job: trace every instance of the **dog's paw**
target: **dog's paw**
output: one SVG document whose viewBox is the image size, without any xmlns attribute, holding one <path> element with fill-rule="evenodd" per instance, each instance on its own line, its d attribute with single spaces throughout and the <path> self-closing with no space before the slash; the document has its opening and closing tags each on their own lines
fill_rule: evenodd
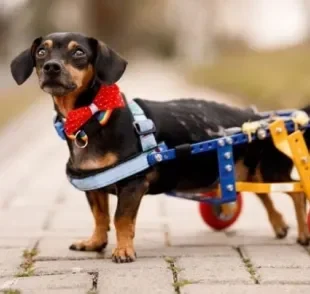
<svg viewBox="0 0 310 294">
<path fill-rule="evenodd" d="M 310 243 L 310 238 L 309 234 L 300 234 L 297 239 L 297 243 L 303 246 L 308 246 Z"/>
<path fill-rule="evenodd" d="M 279 226 L 275 228 L 273 229 L 275 229 L 276 237 L 279 239 L 283 239 L 287 236 L 289 229 L 290 228 L 286 225 L 282 225 L 284 226 Z"/>
<path fill-rule="evenodd" d="M 116 263 L 127 263 L 132 262 L 136 260 L 136 255 L 135 251 L 133 247 L 119 248 L 118 247 L 114 249 L 112 255 L 112 261 Z"/>
<path fill-rule="evenodd" d="M 87 240 L 85 240 L 77 242 L 74 243 L 69 246 L 69 249 L 75 251 L 92 251 L 99 252 L 103 251 L 106 247 L 107 246 L 107 242 L 103 242 L 95 241 L 91 239 Z"/>
<path fill-rule="evenodd" d="M 274 230 L 276 237 L 276 238 L 281 239 L 285 238 L 287 236 L 289 229 L 289 227 L 284 220 L 281 214 L 274 214 L 272 218 L 270 218 L 270 221 Z"/>
</svg>

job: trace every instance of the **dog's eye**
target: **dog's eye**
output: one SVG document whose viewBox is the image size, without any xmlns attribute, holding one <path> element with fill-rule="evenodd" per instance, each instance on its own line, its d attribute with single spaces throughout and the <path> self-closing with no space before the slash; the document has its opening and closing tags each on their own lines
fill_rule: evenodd
<svg viewBox="0 0 310 294">
<path fill-rule="evenodd" d="M 73 57 L 77 58 L 85 56 L 85 54 L 83 50 L 79 49 L 75 50 L 73 53 Z"/>
<path fill-rule="evenodd" d="M 46 50 L 42 48 L 43 49 L 39 49 L 37 52 L 37 56 L 41 58 L 45 56 L 46 54 Z"/>
</svg>

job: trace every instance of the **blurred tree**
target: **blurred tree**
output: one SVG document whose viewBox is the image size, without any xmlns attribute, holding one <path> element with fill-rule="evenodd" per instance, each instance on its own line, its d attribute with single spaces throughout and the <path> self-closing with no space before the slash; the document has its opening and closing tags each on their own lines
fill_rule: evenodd
<svg viewBox="0 0 310 294">
<path fill-rule="evenodd" d="M 128 1 L 120 0 L 93 0 L 92 5 L 88 5 L 87 18 L 91 33 L 96 37 L 100 38 L 111 46 L 122 52 L 129 51 L 133 49 L 142 48 L 152 53 L 156 52 L 166 56 L 171 50 L 171 45 L 173 41 L 169 34 L 167 26 L 165 22 L 164 15 L 166 0 L 132 0 Z"/>
<path fill-rule="evenodd" d="M 192 1 L 169 0 L 167 8 L 167 15 L 168 21 L 174 32 L 174 38 L 176 50 L 176 56 L 178 57 L 184 62 L 191 64 L 199 64 L 203 62 L 212 63 L 215 56 L 216 51 L 214 39 L 215 35 L 214 27 L 216 15 L 216 0 L 195 0 L 194 5 Z"/>
<path fill-rule="evenodd" d="M 9 22 L 8 21 L 4 14 L 0 12 L 0 45 L 1 43 L 0 50 L 0 59 L 4 58 L 6 55 L 8 50 L 7 41 L 7 35 Z"/>
<path fill-rule="evenodd" d="M 310 0 L 302 0 L 302 4 L 303 4 L 301 9 L 302 9 L 305 15 L 306 22 L 307 28 L 307 37 L 306 37 L 309 42 L 310 38 Z"/>
<path fill-rule="evenodd" d="M 90 5 L 90 2 L 86 0 L 88 3 L 88 10 L 86 13 L 85 17 L 87 17 L 89 28 L 91 33 L 98 38 L 102 39 L 113 47 L 117 47 L 119 50 L 123 50 L 125 45 L 128 40 L 127 29 L 129 23 L 131 22 L 136 0 L 127 1 L 119 0 L 93 0 Z"/>
<path fill-rule="evenodd" d="M 28 0 L 28 1 L 26 8 L 31 11 L 31 28 L 33 32 L 31 33 L 35 36 L 39 36 L 44 35 L 54 30 L 54 24 L 55 20 L 51 19 L 51 14 L 49 13 L 52 6 L 53 5 L 61 0 L 46 1 L 38 0 Z"/>
</svg>

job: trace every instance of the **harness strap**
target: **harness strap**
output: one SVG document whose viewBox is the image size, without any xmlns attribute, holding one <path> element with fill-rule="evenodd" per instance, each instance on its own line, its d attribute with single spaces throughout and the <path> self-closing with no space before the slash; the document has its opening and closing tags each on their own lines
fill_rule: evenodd
<svg viewBox="0 0 310 294">
<path fill-rule="evenodd" d="M 55 129 L 58 135 L 62 140 L 66 140 L 65 134 L 64 131 L 64 125 L 59 116 L 56 114 L 54 117 L 53 122 Z"/>
<path fill-rule="evenodd" d="M 133 127 L 134 125 L 135 130 L 139 137 L 142 150 L 144 152 L 154 148 L 158 145 L 155 138 L 154 134 L 156 130 L 155 126 L 152 120 L 148 119 L 145 115 L 143 110 L 142 109 L 138 104 L 138 103 L 133 100 L 128 104 L 130 111 L 131 111 L 134 118 Z"/>
<path fill-rule="evenodd" d="M 137 174 L 149 168 L 148 155 L 157 152 L 161 152 L 167 150 L 167 146 L 163 143 L 160 143 L 156 148 L 151 151 L 143 153 L 132 159 L 130 159 L 112 168 L 91 176 L 88 176 L 84 178 L 80 178 L 68 177 L 70 183 L 76 188 L 82 191 L 86 191 L 98 189 L 103 188 L 124 179 Z"/>
</svg>

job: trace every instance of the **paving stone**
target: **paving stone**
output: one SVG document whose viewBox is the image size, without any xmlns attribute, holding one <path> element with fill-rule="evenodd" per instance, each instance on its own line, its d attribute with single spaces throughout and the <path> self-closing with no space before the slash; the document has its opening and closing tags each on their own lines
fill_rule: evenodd
<svg viewBox="0 0 310 294">
<path fill-rule="evenodd" d="M 169 293 L 173 290 L 172 285 L 172 273 L 168 270 L 168 266 L 164 259 L 146 258 L 142 258 L 133 263 L 123 264 L 115 264 L 108 260 L 84 260 L 66 261 L 36 262 L 36 268 L 35 273 L 39 275 L 67 273 L 66 274 L 77 272 L 75 273 L 88 272 L 99 272 L 99 280 L 98 284 L 100 293 L 128 293 L 136 293 L 138 287 L 141 293 L 147 293 L 147 291 L 151 291 L 151 293 Z"/>
<path fill-rule="evenodd" d="M 82 289 L 78 288 L 73 288 L 69 289 L 43 289 L 35 290 L 35 289 L 30 291 L 22 292 L 22 294 L 26 293 L 33 294 L 88 294 L 88 292 L 91 293 L 91 291 L 86 291 Z M 95 293 L 94 291 L 93 293 Z"/>
<path fill-rule="evenodd" d="M 1 291 L 7 289 L 16 289 L 15 286 L 17 282 L 18 278 L 11 276 L 7 276 L 9 277 L 1 278 L 0 277 L 0 293 L 2 293 Z"/>
<path fill-rule="evenodd" d="M 21 249 L 32 248 L 37 240 L 36 238 L 27 238 L 25 237 L 23 238 L 15 236 L 10 238 L 1 236 L 0 239 L 0 249 L 6 248 L 4 249 L 11 248 L 19 248 Z"/>
<path fill-rule="evenodd" d="M 12 227 L 1 227 L 0 225 L 1 236 L 2 238 L 6 238 L 11 239 L 16 237 L 17 236 L 21 238 L 34 238 L 32 239 L 37 240 L 42 236 L 44 236 L 44 234 L 48 233 L 41 229 L 36 229 L 29 227 L 25 228 L 19 227 L 10 228 Z"/>
<path fill-rule="evenodd" d="M 161 209 L 164 210 L 166 221 L 172 233 L 182 233 L 185 229 L 185 231 L 190 230 L 194 231 L 199 230 L 203 230 L 210 231 L 210 229 L 202 220 L 199 213 L 198 206 L 197 202 L 187 200 L 179 199 L 167 196 L 163 201 Z"/>
<path fill-rule="evenodd" d="M 273 231 L 269 227 L 264 229 L 260 229 L 254 230 L 254 225 L 251 229 L 241 229 L 227 230 L 226 234 L 227 238 L 227 243 L 232 246 L 260 245 L 282 246 L 285 245 L 296 245 L 296 239 L 297 233 L 295 229 L 290 229 L 289 234 L 286 238 L 282 239 L 277 239 L 274 235 Z"/>
<path fill-rule="evenodd" d="M 310 286 L 306 285 L 244 285 L 240 284 L 236 285 L 229 284 L 225 285 L 214 285 L 199 283 L 200 284 L 187 285 L 181 288 L 181 294 L 203 294 L 207 293 L 222 294 L 262 294 L 260 293 L 269 294 L 279 293 L 284 294 L 308 294 L 310 290 Z"/>
<path fill-rule="evenodd" d="M 41 229 L 42 226 L 49 212 L 47 209 L 42 210 L 32 206 L 24 206 L 20 207 L 12 208 L 1 211 L 0 218 L 0 230 L 13 230 L 11 231 L 18 230 L 32 230 Z"/>
<path fill-rule="evenodd" d="M 69 230 L 76 229 L 77 226 L 82 229 L 88 229 L 90 230 L 93 226 L 93 218 L 88 204 L 86 198 L 83 193 L 79 192 L 73 195 L 71 194 L 66 198 L 65 202 L 62 207 L 55 212 L 53 218 L 50 222 L 49 229 L 52 230 Z M 147 196 L 142 202 L 139 211 L 136 223 L 137 232 L 138 234 L 140 229 L 157 230 L 161 230 L 161 219 L 158 213 L 156 196 Z M 111 219 L 113 220 L 113 217 L 116 205 L 117 197 L 110 195 L 110 211 Z M 114 227 L 113 221 L 111 221 L 111 228 L 115 228 Z"/>
<path fill-rule="evenodd" d="M 197 229 L 196 231 L 192 230 L 186 230 L 186 229 L 182 232 L 180 231 L 176 232 L 170 231 L 169 236 L 170 245 L 175 246 L 211 246 L 218 245 L 220 246 L 224 244 L 229 244 L 228 237 L 222 232 L 214 232 L 199 230 Z"/>
<path fill-rule="evenodd" d="M 85 204 L 77 207 L 73 206 L 71 207 L 67 206 L 63 206 L 56 211 L 49 225 L 49 229 L 58 231 L 65 230 L 75 229 L 78 227 L 82 229 L 86 229 L 91 230 L 94 224 L 92 215 L 88 205 L 85 200 Z M 81 196 L 85 198 L 84 195 Z"/>
<path fill-rule="evenodd" d="M 135 269 L 153 270 L 155 268 L 161 269 L 162 268 L 167 268 L 167 264 L 162 256 L 161 258 L 138 258 L 134 263 L 117 264 L 113 263 L 110 259 L 74 260 L 66 260 L 44 261 L 37 261 L 35 264 L 35 275 L 47 275 L 54 274 L 88 272 L 107 270 L 116 271 L 124 269 L 128 270 Z"/>
<path fill-rule="evenodd" d="M 195 246 L 190 247 L 186 246 L 175 246 L 169 247 L 167 248 L 167 252 L 173 257 L 182 257 L 180 256 L 189 257 L 200 257 L 208 259 L 208 258 L 213 257 L 220 257 L 228 258 L 232 257 L 233 258 L 238 257 L 237 251 L 232 248 L 232 247 L 224 245 L 220 245 L 222 246 Z"/>
<path fill-rule="evenodd" d="M 75 241 L 75 238 L 51 237 L 45 237 L 40 240 L 38 247 L 38 258 L 59 259 L 76 259 L 95 258 L 102 255 L 102 254 L 91 252 L 81 252 L 69 250 L 69 246 Z M 82 239 L 81 237 L 76 240 Z"/>
<path fill-rule="evenodd" d="M 180 280 L 201 281 L 209 283 L 239 283 L 252 284 L 253 282 L 251 279 L 250 275 L 246 269 L 245 266 L 237 254 L 229 256 L 211 256 L 207 258 L 197 257 L 181 257 L 176 260 L 177 267 L 181 269 L 179 276 Z"/>
<path fill-rule="evenodd" d="M 260 283 L 265 284 L 306 284 L 310 286 L 310 268 L 258 268 L 257 272 L 260 278 Z"/>
<path fill-rule="evenodd" d="M 163 261 L 155 267 L 149 267 L 147 271 L 144 267 L 127 269 L 121 265 L 114 271 L 110 268 L 103 269 L 99 273 L 99 281 L 98 285 L 99 293 L 119 294 L 120 293 L 132 294 L 141 293 L 145 294 L 150 293 L 164 293 L 170 294 L 174 292 L 172 284 L 173 279 L 172 274 L 167 268 L 167 264 Z"/>
<path fill-rule="evenodd" d="M 45 159 L 48 155 L 49 159 L 49 163 L 48 167 L 43 168 L 42 172 L 37 174 L 31 181 L 29 181 L 24 185 L 22 193 L 18 194 L 19 195 L 10 202 L 10 207 L 15 208 L 29 206 L 33 207 L 33 209 L 42 210 L 44 207 L 47 211 L 50 209 L 60 195 L 59 194 L 63 184 L 66 179 L 62 173 L 56 172 L 63 169 L 63 163 L 55 159 L 58 157 L 57 150 L 51 146 L 51 150 L 47 149 L 45 153 L 39 155 Z M 49 173 L 53 174 L 52 181 L 51 179 Z M 40 163 L 40 157 L 35 161 Z M 34 169 L 38 169 L 35 166 Z"/>
<path fill-rule="evenodd" d="M 0 277 L 13 276 L 17 273 L 19 269 L 19 265 L 21 264 L 22 260 L 23 250 L 14 248 L 10 248 L 8 249 L 0 249 Z"/>
<path fill-rule="evenodd" d="M 73 242 L 85 239 L 90 236 L 92 230 L 89 230 L 83 234 L 82 231 L 78 230 L 79 236 L 75 234 L 71 237 L 66 236 L 62 237 L 61 235 L 66 235 L 64 231 L 62 231 L 57 235 L 57 231 L 55 236 L 46 236 L 41 238 L 38 248 L 40 258 L 59 258 L 64 259 L 68 258 L 72 259 L 87 258 L 93 258 L 96 256 L 102 256 L 102 254 L 98 254 L 91 252 L 78 252 L 69 250 L 69 247 Z M 153 252 L 160 252 L 164 247 L 164 234 L 159 231 L 153 231 L 149 232 L 148 230 L 140 229 L 137 233 L 135 239 L 135 244 L 137 252 L 140 256 L 140 251 L 146 251 L 148 256 L 158 256 L 158 253 Z M 116 235 L 114 230 L 109 232 L 109 244 L 105 251 L 109 257 L 112 251 L 116 244 Z"/>
<path fill-rule="evenodd" d="M 310 256 L 305 249 L 297 245 L 292 246 L 245 246 L 245 252 L 250 258 L 252 263 L 257 267 L 269 267 L 276 268 L 274 267 L 293 268 L 310 268 Z"/>
<path fill-rule="evenodd" d="M 61 291 L 66 291 L 65 293 L 83 293 L 87 293 L 87 291 L 91 289 L 92 283 L 92 278 L 90 274 L 84 273 L 77 274 L 58 275 L 42 276 L 35 276 L 15 279 L 13 283 L 9 288 L 19 289 L 22 294 L 45 293 L 64 293 Z M 4 284 L 5 288 L 10 283 Z"/>
</svg>

